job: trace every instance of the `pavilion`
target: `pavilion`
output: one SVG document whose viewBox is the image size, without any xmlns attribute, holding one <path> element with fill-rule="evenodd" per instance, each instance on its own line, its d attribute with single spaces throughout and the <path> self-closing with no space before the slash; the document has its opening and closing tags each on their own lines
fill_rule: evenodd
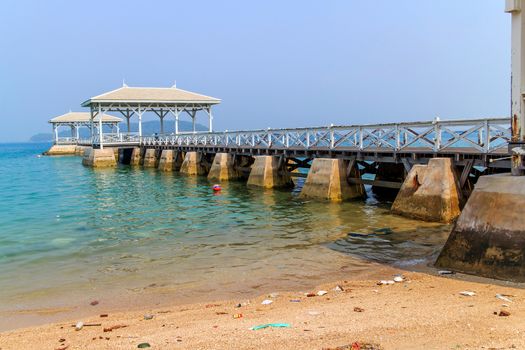
<svg viewBox="0 0 525 350">
<path fill-rule="evenodd" d="M 88 112 L 71 112 L 52 118 L 49 122 L 53 126 L 54 144 L 76 144 L 80 138 L 79 129 L 82 127 L 86 127 L 91 130 L 92 127 L 97 128 L 106 126 L 119 133 L 119 124 L 123 119 L 107 114 L 103 114 L 102 118 L 97 116 L 95 119 L 96 124 L 91 123 L 91 114 Z M 71 137 L 59 137 L 59 127 L 68 127 L 71 131 Z"/>
<path fill-rule="evenodd" d="M 128 136 L 120 139 L 130 140 L 134 136 L 130 134 L 130 119 L 136 115 L 138 122 L 138 139 L 142 138 L 142 121 L 144 113 L 152 112 L 160 118 L 160 134 L 164 134 L 164 119 L 170 115 L 174 117 L 175 123 L 175 134 L 179 134 L 179 118 L 184 112 L 191 118 L 194 132 L 196 132 L 196 124 L 197 112 L 202 111 L 206 114 L 208 121 L 208 128 L 211 133 L 213 129 L 213 118 L 211 109 L 213 105 L 221 103 L 220 99 L 215 98 L 177 88 L 173 86 L 168 88 L 150 87 L 130 87 L 124 84 L 122 87 L 91 98 L 83 103 L 82 107 L 90 107 L 90 122 L 95 123 L 102 123 L 101 119 L 97 121 L 96 116 L 108 112 L 119 112 L 126 120 Z M 97 135 L 92 134 L 91 144 L 103 150 L 103 144 L 112 142 L 114 138 L 109 135 L 103 135 L 103 129 L 99 126 Z"/>
</svg>

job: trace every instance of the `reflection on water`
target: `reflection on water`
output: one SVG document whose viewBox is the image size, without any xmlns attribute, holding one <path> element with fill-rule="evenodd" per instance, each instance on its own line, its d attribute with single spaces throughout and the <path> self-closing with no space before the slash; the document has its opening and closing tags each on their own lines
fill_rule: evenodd
<svg viewBox="0 0 525 350">
<path fill-rule="evenodd" d="M 354 275 L 369 270 L 372 262 L 383 262 L 400 266 L 429 261 L 444 243 L 449 228 L 400 218 L 389 214 L 388 205 L 377 203 L 372 197 L 366 201 L 335 203 L 298 200 L 297 195 L 304 179 L 298 179 L 298 185 L 293 191 L 261 190 L 246 187 L 242 182 L 223 183 L 221 194 L 214 194 L 208 179 L 127 167 L 103 170 L 84 168 L 77 157 L 35 157 L 46 147 L 30 145 L 0 146 L 0 195 L 2 199 L 0 203 L 0 310 L 73 304 L 92 295 L 116 299 L 133 298 L 149 290 L 179 300 L 201 296 L 243 295 L 274 288 L 305 288 L 330 279 Z M 361 236 L 379 229 L 391 234 Z"/>
</svg>

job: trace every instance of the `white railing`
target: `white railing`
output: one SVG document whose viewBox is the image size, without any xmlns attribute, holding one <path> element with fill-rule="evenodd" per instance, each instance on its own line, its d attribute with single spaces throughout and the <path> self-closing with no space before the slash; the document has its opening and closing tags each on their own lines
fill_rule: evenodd
<svg viewBox="0 0 525 350">
<path fill-rule="evenodd" d="M 59 137 L 56 141 L 55 139 L 55 144 L 60 145 L 72 145 L 76 144 L 78 140 L 77 139 L 76 137 Z"/>
<path fill-rule="evenodd" d="M 140 138 L 138 133 L 102 133 L 102 142 L 110 144 L 119 143 L 140 143 Z M 93 142 L 95 144 L 100 144 L 100 138 L 98 134 L 94 135 Z"/>
<path fill-rule="evenodd" d="M 510 125 L 510 118 L 488 118 L 482 119 L 381 124 L 301 128 L 212 132 L 184 133 L 176 135 L 162 135 L 143 137 L 139 140 L 141 145 L 162 146 L 200 146 L 254 148 L 291 149 L 313 150 L 324 149 L 330 150 L 395 151 L 414 150 L 438 152 L 445 152 L 450 151 L 459 152 L 490 153 L 507 147 L 511 136 Z"/>
</svg>

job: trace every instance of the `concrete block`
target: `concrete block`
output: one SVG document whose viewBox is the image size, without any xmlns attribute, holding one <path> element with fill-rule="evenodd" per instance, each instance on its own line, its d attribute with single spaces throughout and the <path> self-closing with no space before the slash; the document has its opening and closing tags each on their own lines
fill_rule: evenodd
<svg viewBox="0 0 525 350">
<path fill-rule="evenodd" d="M 161 156 L 159 162 L 158 169 L 162 171 L 170 172 L 175 170 L 175 161 L 176 151 L 172 150 L 162 150 Z"/>
<path fill-rule="evenodd" d="M 142 157 L 141 156 L 141 149 L 138 147 L 134 147 L 136 148 L 133 148 L 130 160 L 130 165 L 135 166 L 137 166 L 141 164 Z"/>
<path fill-rule="evenodd" d="M 214 158 L 212 163 L 211 168 L 208 174 L 208 179 L 213 180 L 223 181 L 228 180 L 238 179 L 240 176 L 239 172 L 234 168 L 233 156 L 228 153 L 217 153 Z"/>
<path fill-rule="evenodd" d="M 110 148 L 106 149 L 90 149 L 86 151 L 82 161 L 83 165 L 92 167 L 96 168 L 111 167 L 115 167 L 117 164 L 114 154 L 114 150 Z"/>
<path fill-rule="evenodd" d="M 54 145 L 47 151 L 43 153 L 46 155 L 52 156 L 55 155 L 75 155 L 76 153 L 76 145 Z"/>
<path fill-rule="evenodd" d="M 450 269 L 460 272 L 492 278 L 521 282 L 525 282 L 525 177 L 505 174 L 480 177 L 436 262 L 437 267 Z"/>
<path fill-rule="evenodd" d="M 146 149 L 143 161 L 143 167 L 146 168 L 153 168 L 157 167 L 157 150 L 155 149 Z"/>
<path fill-rule="evenodd" d="M 347 180 L 346 171 L 347 162 L 341 159 L 331 159 L 317 158 L 313 160 L 306 180 L 301 192 L 300 197 L 305 198 L 323 199 L 335 201 L 340 201 L 348 199 L 357 198 L 367 196 L 363 184 L 349 184 Z"/>
<path fill-rule="evenodd" d="M 434 158 L 429 161 L 428 165 L 414 165 L 405 180 L 392 206 L 392 212 L 396 214 L 423 220 L 447 223 L 454 221 L 460 214 L 461 193 L 456 175 L 454 171 L 451 159 L 447 158 Z"/>
<path fill-rule="evenodd" d="M 255 161 L 251 169 L 247 184 L 250 186 L 254 186 L 268 188 L 272 188 L 293 187 L 293 182 L 289 173 L 282 164 L 279 168 L 279 158 L 274 156 L 256 156 Z"/>
<path fill-rule="evenodd" d="M 207 175 L 207 169 L 201 163 L 201 155 L 197 152 L 187 152 L 184 158 L 184 160 L 181 166 L 180 173 L 187 175 Z"/>
</svg>

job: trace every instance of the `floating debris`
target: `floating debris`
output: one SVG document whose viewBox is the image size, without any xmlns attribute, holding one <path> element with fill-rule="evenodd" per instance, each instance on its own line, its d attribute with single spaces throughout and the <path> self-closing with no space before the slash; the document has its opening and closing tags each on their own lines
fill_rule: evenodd
<svg viewBox="0 0 525 350">
<path fill-rule="evenodd" d="M 268 305 L 273 303 L 273 301 L 271 300 L 265 299 L 267 300 L 263 300 L 261 304 L 264 305 Z"/>
<path fill-rule="evenodd" d="M 99 304 L 99 301 L 95 300 L 91 302 L 90 303 L 91 306 L 95 306 Z"/>
<path fill-rule="evenodd" d="M 308 311 L 308 314 L 312 316 L 315 316 L 320 315 L 320 312 L 318 311 Z"/>
<path fill-rule="evenodd" d="M 306 293 L 305 296 L 308 297 L 314 297 L 318 294 L 312 293 Z"/>
<path fill-rule="evenodd" d="M 143 348 L 149 348 L 151 347 L 149 343 L 140 343 L 137 347 L 142 349 Z"/>
<path fill-rule="evenodd" d="M 470 291 L 463 291 L 459 293 L 460 295 L 465 296 L 469 296 L 469 297 L 477 295 L 475 294 L 477 293 Z"/>
<path fill-rule="evenodd" d="M 510 312 L 505 310 L 501 310 L 498 315 L 498 316 L 503 317 L 505 317 L 510 316 Z"/>
<path fill-rule="evenodd" d="M 100 317 L 103 318 L 107 318 L 108 316 L 108 314 L 100 314 L 99 318 Z"/>
<path fill-rule="evenodd" d="M 358 307 L 354 307 L 354 312 L 363 312 L 366 311 L 362 308 Z"/>
<path fill-rule="evenodd" d="M 438 273 L 440 275 L 449 275 L 456 274 L 453 271 L 445 270 L 439 270 Z"/>
<path fill-rule="evenodd" d="M 322 290 L 321 290 L 317 292 L 318 297 L 319 296 L 323 296 L 327 294 L 329 292 Z"/>
<path fill-rule="evenodd" d="M 299 299 L 292 299 L 288 301 L 296 303 L 298 303 L 302 301 Z"/>
<path fill-rule="evenodd" d="M 84 323 L 81 321 L 79 321 L 75 326 L 75 330 L 78 331 L 79 331 L 84 327 Z"/>
<path fill-rule="evenodd" d="M 234 314 L 233 317 L 234 319 L 238 319 L 243 317 L 243 314 L 241 313 L 237 313 L 239 314 Z"/>
<path fill-rule="evenodd" d="M 144 316 L 144 320 L 150 320 L 154 318 L 154 315 L 150 314 L 145 314 Z"/>
<path fill-rule="evenodd" d="M 393 280 L 395 281 L 393 282 L 397 282 L 399 283 L 404 281 L 404 278 L 401 276 L 395 276 Z"/>
</svg>

